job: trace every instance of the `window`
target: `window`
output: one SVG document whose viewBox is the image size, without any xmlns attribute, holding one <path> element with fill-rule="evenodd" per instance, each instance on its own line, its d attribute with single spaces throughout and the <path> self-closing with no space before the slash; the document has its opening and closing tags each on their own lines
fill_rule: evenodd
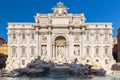
<svg viewBox="0 0 120 80">
<path fill-rule="evenodd" d="M 88 47 L 86 47 L 86 53 L 89 55 L 90 48 Z"/>
<path fill-rule="evenodd" d="M 22 39 L 25 39 L 25 33 L 22 34 Z"/>
<path fill-rule="evenodd" d="M 89 37 L 89 32 L 87 32 L 86 34 L 86 38 L 88 41 Z"/>
<path fill-rule="evenodd" d="M 16 39 L 16 35 L 17 34 L 13 33 L 13 39 Z"/>
<path fill-rule="evenodd" d="M 34 39 L 34 33 L 31 34 L 31 39 Z"/>
<path fill-rule="evenodd" d="M 108 47 L 105 47 L 105 53 L 107 56 L 108 52 Z"/>
<path fill-rule="evenodd" d="M 95 48 L 96 56 L 100 55 L 99 54 L 99 47 L 97 47 Z"/>
<path fill-rule="evenodd" d="M 35 51 L 33 46 L 32 48 L 31 46 L 31 56 L 35 55 L 34 54 L 34 50 Z"/>
<path fill-rule="evenodd" d="M 104 35 L 106 42 L 108 39 L 108 32 L 106 31 Z"/>
<path fill-rule="evenodd" d="M 25 47 L 22 47 L 22 56 L 26 55 L 25 54 Z"/>
<path fill-rule="evenodd" d="M 95 37 L 96 41 L 97 40 L 99 39 L 99 34 L 100 33 L 96 32 Z"/>
<path fill-rule="evenodd" d="M 16 47 L 13 46 L 12 49 L 12 56 L 15 56 L 16 54 Z"/>
</svg>

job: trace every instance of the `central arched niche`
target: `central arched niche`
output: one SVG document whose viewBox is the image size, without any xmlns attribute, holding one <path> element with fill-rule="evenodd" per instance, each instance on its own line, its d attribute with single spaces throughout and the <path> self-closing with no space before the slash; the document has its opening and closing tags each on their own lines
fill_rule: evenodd
<svg viewBox="0 0 120 80">
<path fill-rule="evenodd" d="M 55 43 L 55 44 L 59 45 L 66 44 L 66 39 L 62 36 L 58 36 L 57 38 L 56 36 Z"/>
<path fill-rule="evenodd" d="M 66 58 L 66 49 L 67 51 L 66 46 L 66 41 L 65 37 L 61 36 L 57 36 L 55 39 L 55 57 L 58 62 L 60 62 L 64 59 Z"/>
</svg>

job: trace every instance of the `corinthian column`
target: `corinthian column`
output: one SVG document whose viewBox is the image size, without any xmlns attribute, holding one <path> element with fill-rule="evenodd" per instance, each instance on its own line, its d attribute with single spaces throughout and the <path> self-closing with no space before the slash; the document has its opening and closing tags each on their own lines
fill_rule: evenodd
<svg viewBox="0 0 120 80">
<path fill-rule="evenodd" d="M 52 27 L 48 26 L 48 30 L 47 43 L 47 58 L 50 58 L 51 60 L 52 56 L 52 49 L 51 36 L 51 28 Z"/>
</svg>

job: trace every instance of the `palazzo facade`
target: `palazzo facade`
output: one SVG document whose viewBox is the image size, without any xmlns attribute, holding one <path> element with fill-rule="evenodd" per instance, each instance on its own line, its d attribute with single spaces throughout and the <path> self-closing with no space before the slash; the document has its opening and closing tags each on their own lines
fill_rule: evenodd
<svg viewBox="0 0 120 80">
<path fill-rule="evenodd" d="M 48 61 L 50 60 L 54 62 L 59 64 L 64 63 L 70 63 L 74 61 L 74 59 L 78 59 L 78 63 L 86 64 L 90 64 L 94 65 L 95 64 L 99 65 L 105 69 L 110 69 L 111 66 L 114 62 L 112 54 L 112 23 L 85 23 L 86 19 L 83 13 L 81 14 L 75 14 L 67 13 L 68 9 L 62 4 L 64 3 L 59 2 L 56 7 L 52 8 L 53 12 L 54 13 L 45 14 L 41 14 L 37 13 L 35 17 L 35 23 L 8 23 L 8 53 L 7 66 L 6 68 L 10 70 L 12 69 L 24 67 L 32 60 L 36 58 L 39 54 L 43 60 Z"/>
</svg>

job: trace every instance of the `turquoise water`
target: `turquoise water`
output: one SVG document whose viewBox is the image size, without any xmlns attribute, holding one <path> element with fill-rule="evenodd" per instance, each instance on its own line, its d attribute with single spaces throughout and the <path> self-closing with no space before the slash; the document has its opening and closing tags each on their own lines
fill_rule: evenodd
<svg viewBox="0 0 120 80">
<path fill-rule="evenodd" d="M 43 77 L 14 77 L 16 78 L 8 77 L 0 77 L 0 80 L 120 80 L 120 76 L 110 75 L 106 75 L 108 76 L 100 77 L 86 78 L 81 78 L 73 77 L 61 78 L 57 78 Z"/>
</svg>

